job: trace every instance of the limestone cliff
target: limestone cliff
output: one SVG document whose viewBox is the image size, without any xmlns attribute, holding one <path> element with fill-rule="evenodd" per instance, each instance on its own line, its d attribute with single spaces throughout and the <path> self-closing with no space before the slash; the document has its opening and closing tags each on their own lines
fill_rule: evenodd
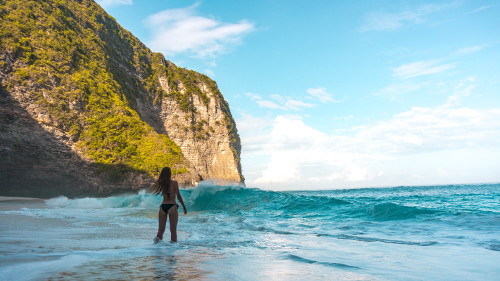
<svg viewBox="0 0 500 281">
<path fill-rule="evenodd" d="M 204 179 L 212 179 L 236 182 L 243 182 L 240 163 L 240 140 L 227 103 L 219 91 L 215 82 L 206 76 L 174 65 L 158 53 L 152 52 L 91 0 L 55 0 L 39 1 L 17 0 L 0 1 L 0 79 L 0 195 L 45 196 L 65 195 L 69 196 L 102 195 L 149 187 L 163 166 L 173 167 L 174 176 L 181 184 L 192 185 Z"/>
<path fill-rule="evenodd" d="M 179 70 L 176 66 L 160 57 L 159 68 L 159 81 L 163 90 L 169 95 L 173 94 L 177 90 L 182 95 L 189 95 L 190 91 L 187 85 L 182 82 L 176 83 L 175 79 L 168 79 L 168 73 L 186 72 L 186 77 L 190 74 L 200 95 L 190 95 L 190 104 L 194 107 L 189 111 L 182 110 L 181 104 L 165 97 L 157 107 L 167 134 L 180 148 L 186 158 L 195 166 L 197 171 L 203 179 L 215 179 L 236 182 L 242 182 L 240 161 L 239 157 L 241 149 L 239 137 L 227 103 L 217 88 L 215 82 L 203 75 L 185 70 Z M 141 115 L 145 115 L 142 110 L 138 110 Z M 182 120 L 189 120 L 183 123 Z"/>
</svg>

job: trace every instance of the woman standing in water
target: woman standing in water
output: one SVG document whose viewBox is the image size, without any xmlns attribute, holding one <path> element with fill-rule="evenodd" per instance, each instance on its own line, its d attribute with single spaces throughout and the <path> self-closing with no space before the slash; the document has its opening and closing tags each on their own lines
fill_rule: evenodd
<svg viewBox="0 0 500 281">
<path fill-rule="evenodd" d="M 177 242 L 178 205 L 176 202 L 176 196 L 182 206 L 185 214 L 188 213 L 179 190 L 178 183 L 171 179 L 171 169 L 165 166 L 162 170 L 158 179 L 154 185 L 155 195 L 161 194 L 164 197 L 159 211 L 159 224 L 157 236 L 153 239 L 155 244 L 162 240 L 166 225 L 167 219 L 167 215 L 170 220 L 171 242 Z"/>
</svg>

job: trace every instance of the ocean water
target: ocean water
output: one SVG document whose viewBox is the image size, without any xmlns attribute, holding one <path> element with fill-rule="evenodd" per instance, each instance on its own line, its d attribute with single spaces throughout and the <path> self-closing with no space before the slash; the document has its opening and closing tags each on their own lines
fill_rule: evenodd
<svg viewBox="0 0 500 281">
<path fill-rule="evenodd" d="M 286 192 L 269 191 L 235 186 L 218 186 L 208 183 L 203 183 L 195 189 L 181 191 L 189 212 L 179 218 L 178 243 L 162 242 L 154 245 L 152 241 L 157 231 L 157 217 L 161 199 L 145 192 L 104 198 L 90 198 L 70 199 L 62 197 L 46 199 L 0 201 L 0 280 L 270 280 L 500 280 L 500 184 L 462 185 Z M 165 241 L 169 238 L 168 226 Z"/>
</svg>

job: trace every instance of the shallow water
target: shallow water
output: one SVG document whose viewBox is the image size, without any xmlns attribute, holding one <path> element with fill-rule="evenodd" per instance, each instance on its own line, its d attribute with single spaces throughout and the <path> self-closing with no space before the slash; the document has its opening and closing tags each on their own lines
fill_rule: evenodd
<svg viewBox="0 0 500 281">
<path fill-rule="evenodd" d="M 151 240 L 156 235 L 158 208 L 161 199 L 145 192 L 114 197 L 70 199 L 62 197 L 45 200 L 0 201 L 0 280 L 127 280 L 131 279 L 224 280 L 500 280 L 500 185 L 462 185 L 295 192 L 278 192 L 232 186 L 221 187 L 205 183 L 193 190 L 181 190 L 190 213 L 179 216 L 179 243 L 162 242 L 154 245 Z"/>
</svg>

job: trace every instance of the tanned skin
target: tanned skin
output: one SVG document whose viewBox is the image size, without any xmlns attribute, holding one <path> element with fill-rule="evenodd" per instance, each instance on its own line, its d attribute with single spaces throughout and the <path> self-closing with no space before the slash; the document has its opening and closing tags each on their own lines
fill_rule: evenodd
<svg viewBox="0 0 500 281">
<path fill-rule="evenodd" d="M 171 180 L 168 188 L 168 192 L 162 193 L 163 199 L 162 204 L 174 204 L 174 206 L 169 209 L 167 214 L 160 209 L 158 217 L 159 219 L 159 225 L 158 230 L 157 237 L 163 240 L 163 235 L 165 231 L 166 225 L 168 218 L 170 223 L 171 241 L 173 242 L 177 242 L 177 235 L 178 213 L 178 209 L 176 203 L 176 198 L 178 199 L 182 206 L 185 214 L 187 214 L 187 210 L 179 190 L 179 187 L 177 181 Z"/>
</svg>

